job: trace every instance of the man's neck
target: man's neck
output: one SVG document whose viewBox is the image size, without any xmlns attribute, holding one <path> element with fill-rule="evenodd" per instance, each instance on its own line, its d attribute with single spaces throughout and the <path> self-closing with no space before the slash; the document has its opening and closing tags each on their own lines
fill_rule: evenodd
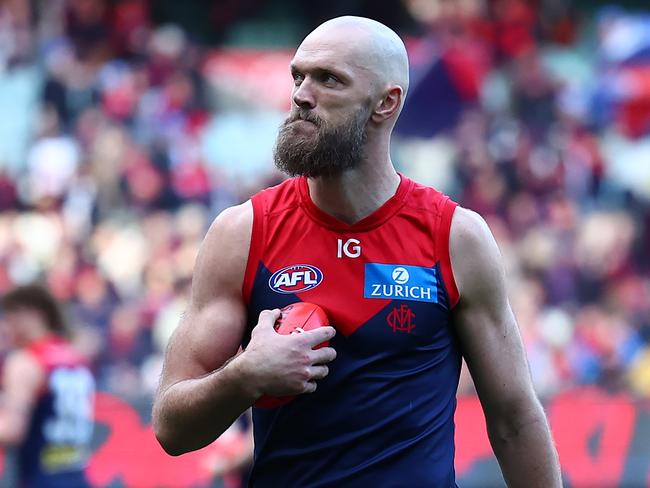
<svg viewBox="0 0 650 488">
<path fill-rule="evenodd" d="M 364 161 L 358 169 L 349 170 L 337 176 L 314 178 L 308 180 L 310 196 L 315 205 L 325 212 L 340 220 L 349 224 L 355 223 L 370 215 L 379 208 L 395 194 L 400 182 L 400 178 L 388 157 L 383 162 L 377 162 Z"/>
</svg>

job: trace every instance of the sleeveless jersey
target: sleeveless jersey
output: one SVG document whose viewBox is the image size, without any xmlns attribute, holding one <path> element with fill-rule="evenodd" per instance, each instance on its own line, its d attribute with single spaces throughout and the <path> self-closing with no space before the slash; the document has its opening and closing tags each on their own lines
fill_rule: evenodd
<svg viewBox="0 0 650 488">
<path fill-rule="evenodd" d="M 248 331 L 243 343 L 245 347 L 261 310 L 279 308 L 299 300 L 321 305 L 338 333 L 331 342 L 338 356 L 329 366 L 329 375 L 318 383 L 317 389 L 275 409 L 253 408 L 255 455 L 248 485 L 255 487 L 455 487 L 454 460 L 454 415 L 461 357 L 450 323 L 450 311 L 459 299 L 453 278 L 448 248 L 450 223 L 456 204 L 445 195 L 402 176 L 395 195 L 370 216 L 350 226 L 320 210 L 310 199 L 306 178 L 294 178 L 252 196 L 254 214 L 251 244 L 243 288 L 248 314 Z"/>
<path fill-rule="evenodd" d="M 80 356 L 66 340 L 59 338 L 51 337 L 31 344 L 27 349 L 39 363 L 45 372 L 45 381 L 33 411 L 26 439 L 18 451 L 18 473 L 21 487 L 53 488 L 79 488 L 89 486 L 85 479 L 83 471 L 89 454 L 93 425 L 93 415 L 95 383 L 93 377 Z"/>
</svg>

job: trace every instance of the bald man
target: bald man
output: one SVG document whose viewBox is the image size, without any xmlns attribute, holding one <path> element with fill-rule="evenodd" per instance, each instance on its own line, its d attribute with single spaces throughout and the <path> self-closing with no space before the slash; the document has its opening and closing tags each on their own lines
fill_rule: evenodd
<svg viewBox="0 0 650 488">
<path fill-rule="evenodd" d="M 482 402 L 493 447 L 509 486 L 561 487 L 558 463 L 544 413 L 532 388 L 522 342 L 508 301 L 501 257 L 489 229 L 479 215 L 462 208 L 438 191 L 421 185 L 396 172 L 389 156 L 390 137 L 408 89 L 408 61 L 403 43 L 392 30 L 367 18 L 343 17 L 326 22 L 308 35 L 299 47 L 290 66 L 294 82 L 291 113 L 279 132 L 274 157 L 277 166 L 294 177 L 219 215 L 208 232 L 197 259 L 190 304 L 168 346 L 160 387 L 154 403 L 154 425 L 157 438 L 167 452 L 175 456 L 210 444 L 263 395 L 295 397 L 292 401 L 272 408 L 253 408 L 255 455 L 249 485 L 257 487 L 455 487 L 453 418 L 462 356 L 466 359 Z M 277 334 L 273 328 L 280 307 L 299 301 L 316 303 L 326 311 L 332 326 L 287 336 Z M 326 340 L 330 347 L 312 348 Z"/>
</svg>

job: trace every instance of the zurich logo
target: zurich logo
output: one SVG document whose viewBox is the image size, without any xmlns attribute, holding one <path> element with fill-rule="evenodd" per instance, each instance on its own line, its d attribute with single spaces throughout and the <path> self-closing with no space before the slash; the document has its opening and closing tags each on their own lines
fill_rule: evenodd
<svg viewBox="0 0 650 488">
<path fill-rule="evenodd" d="M 437 268 L 411 265 L 375 263 L 365 263 L 364 270 L 364 298 L 377 299 L 394 299 L 409 300 L 432 303 L 438 303 L 438 296 L 440 291 L 437 273 Z M 409 321 L 410 314 L 408 310 L 399 308 L 396 313 L 390 316 L 397 330 Z"/>
<path fill-rule="evenodd" d="M 321 270 L 314 266 L 305 264 L 298 264 L 285 267 L 273 273 L 269 280 L 269 287 L 275 292 L 283 294 L 292 294 L 306 291 L 314 288 L 322 282 L 323 278 L 323 274 Z"/>
<path fill-rule="evenodd" d="M 397 267 L 393 269 L 391 277 L 394 282 L 398 284 L 404 284 L 408 282 L 410 277 L 408 271 L 403 267 Z"/>
</svg>

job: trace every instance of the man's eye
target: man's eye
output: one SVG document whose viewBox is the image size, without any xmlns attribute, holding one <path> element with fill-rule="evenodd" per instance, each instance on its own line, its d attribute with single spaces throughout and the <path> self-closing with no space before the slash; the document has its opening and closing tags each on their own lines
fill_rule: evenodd
<svg viewBox="0 0 650 488">
<path fill-rule="evenodd" d="M 324 83 L 336 83 L 339 81 L 337 77 L 330 73 L 324 73 L 321 78 Z"/>
<path fill-rule="evenodd" d="M 304 77 L 302 74 L 298 73 L 293 73 L 292 76 L 295 84 L 298 85 L 303 81 Z"/>
</svg>

